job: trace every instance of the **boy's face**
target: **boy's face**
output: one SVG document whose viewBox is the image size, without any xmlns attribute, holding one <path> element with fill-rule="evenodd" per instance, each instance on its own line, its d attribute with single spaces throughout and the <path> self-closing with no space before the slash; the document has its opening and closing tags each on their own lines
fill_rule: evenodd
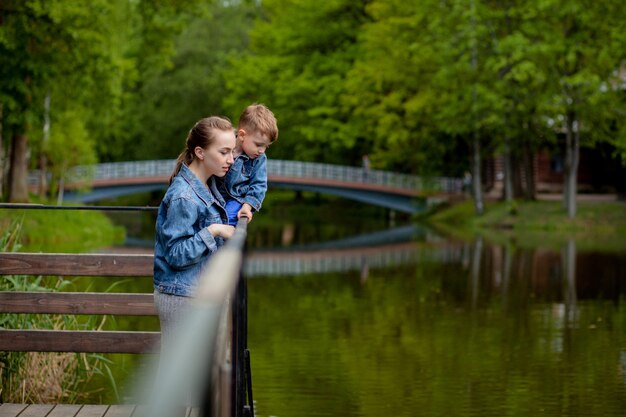
<svg viewBox="0 0 626 417">
<path fill-rule="evenodd" d="M 255 159 L 264 154 L 267 149 L 271 143 L 269 137 L 258 132 L 251 131 L 247 131 L 243 129 L 239 129 L 238 134 L 238 138 L 241 142 L 242 151 L 251 159 Z"/>
</svg>

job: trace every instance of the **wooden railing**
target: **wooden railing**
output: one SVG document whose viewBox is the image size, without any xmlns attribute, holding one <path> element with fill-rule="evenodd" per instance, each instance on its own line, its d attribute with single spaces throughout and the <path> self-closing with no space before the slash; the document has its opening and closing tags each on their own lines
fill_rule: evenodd
<svg viewBox="0 0 626 417">
<path fill-rule="evenodd" d="M 142 353 L 155 352 L 158 348 L 159 332 L 131 331 L 87 331 L 2 329 L 0 333 L 0 351 L 96 352 L 103 353 Z M 104 277 L 134 277 L 151 276 L 153 268 L 153 255 L 76 254 L 0 253 L 0 275 L 71 276 Z M 156 315 L 152 294 L 61 292 L 25 292 L 3 291 L 0 295 L 0 313 L 71 314 L 109 315 Z"/>
<path fill-rule="evenodd" d="M 167 417 L 177 415 L 177 405 L 185 403 L 186 390 L 202 390 L 195 393 L 200 405 L 197 411 L 200 416 L 240 417 L 254 414 L 253 408 L 247 335 L 246 285 L 241 274 L 248 219 L 242 218 L 237 225 L 235 235 L 211 259 L 201 277 L 192 312 L 182 325 L 176 343 L 169 352 L 161 352 L 163 368 L 159 370 L 157 381 L 146 382 L 155 387 L 144 407 L 132 416 Z M 0 334 L 0 351 L 139 353 L 158 352 L 160 333 L 139 331 L 47 330 L 1 329 Z M 138 277 L 153 276 L 153 255 L 85 254 L 53 254 L 0 252 L 0 276 L 42 275 L 61 276 L 113 277 Z M 71 314 L 154 315 L 153 294 L 62 292 L 26 292 L 0 291 L 0 313 Z"/>
</svg>

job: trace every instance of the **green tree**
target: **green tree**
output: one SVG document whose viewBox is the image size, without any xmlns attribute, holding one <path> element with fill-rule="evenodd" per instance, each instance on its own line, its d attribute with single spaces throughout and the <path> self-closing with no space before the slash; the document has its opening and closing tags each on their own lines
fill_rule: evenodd
<svg viewBox="0 0 626 417">
<path fill-rule="evenodd" d="M 363 96 L 353 100 L 355 116 L 362 118 L 362 123 L 375 126 L 370 132 L 376 139 L 379 150 L 388 150 L 380 156 L 389 161 L 385 154 L 395 154 L 406 163 L 413 165 L 424 165 L 448 151 L 457 149 L 459 141 L 472 150 L 470 158 L 473 176 L 473 192 L 477 212 L 482 212 L 481 161 L 484 143 L 489 141 L 494 130 L 502 124 L 494 110 L 501 105 L 501 100 L 494 92 L 494 79 L 486 70 L 486 63 L 492 48 L 485 16 L 485 7 L 477 1 L 466 2 L 454 1 L 444 3 L 436 1 L 404 2 L 392 0 L 374 1 L 368 9 L 375 22 L 365 26 L 362 42 L 364 60 L 355 65 L 353 87 L 355 92 L 361 90 Z M 412 158 L 400 149 L 418 150 Z"/>
<path fill-rule="evenodd" d="M 549 71 L 545 65 L 552 59 L 543 40 L 542 27 L 537 23 L 539 11 L 535 3 L 515 0 L 505 1 L 485 1 L 485 24 L 491 37 L 492 49 L 486 56 L 485 70 L 495 81 L 492 88 L 500 106 L 494 109 L 494 114 L 502 120 L 494 132 L 494 150 L 501 153 L 504 161 L 504 183 L 503 198 L 508 201 L 521 195 L 523 189 L 526 199 L 533 199 L 535 195 L 535 184 L 533 164 L 533 157 L 539 146 L 544 146 L 553 140 L 555 133 L 546 122 L 546 115 L 550 108 L 546 103 L 550 102 L 551 94 L 547 85 Z M 526 179 L 523 187 L 521 182 L 522 178 Z"/>
<path fill-rule="evenodd" d="M 551 0 L 537 1 L 539 23 L 544 37 L 542 41 L 546 46 L 552 59 L 545 64 L 549 69 L 550 78 L 547 85 L 552 93 L 552 118 L 555 128 L 563 131 L 565 135 L 565 156 L 564 205 L 570 218 L 576 216 L 577 174 L 580 157 L 580 146 L 584 144 L 590 145 L 597 141 L 610 141 L 615 139 L 615 121 L 624 117 L 616 117 L 615 109 L 624 108 L 620 89 L 613 87 L 624 83 L 619 77 L 626 53 L 624 22 L 626 18 L 626 3 L 616 0 L 590 3 L 581 1 L 562 2 Z"/>
<path fill-rule="evenodd" d="M 270 107 L 277 117 L 280 131 L 280 144 L 272 150 L 272 156 L 293 158 L 300 160 L 353 163 L 361 160 L 362 150 L 358 149 L 348 123 L 349 115 L 341 101 L 346 88 L 346 77 L 356 57 L 356 38 L 361 24 L 366 19 L 365 8 L 367 1 L 333 0 L 321 2 L 310 0 L 269 0 L 263 2 L 263 17 L 255 23 L 250 33 L 250 47 L 232 60 L 226 81 L 228 94 L 223 103 L 230 116 L 237 117 L 244 107 L 253 102 L 262 102 Z"/>
<path fill-rule="evenodd" d="M 501 151 L 505 156 L 505 198 L 513 198 L 512 178 L 526 178 L 525 190 L 529 199 L 534 197 L 532 158 L 539 146 L 550 145 L 566 121 L 567 109 L 572 107 L 580 120 L 570 124 L 571 143 L 575 142 L 576 132 L 584 132 L 591 140 L 611 140 L 620 143 L 620 114 L 624 101 L 618 94 L 621 83 L 617 76 L 624 55 L 623 4 L 616 2 L 602 3 L 585 9 L 579 1 L 561 7 L 559 2 L 541 1 L 524 2 L 513 0 L 498 2 L 482 0 L 440 2 L 436 1 L 404 2 L 393 0 L 375 0 L 366 8 L 372 20 L 363 26 L 359 36 L 359 56 L 350 73 L 349 91 L 344 100 L 352 111 L 352 125 L 374 142 L 374 158 L 399 167 L 404 164 L 422 169 L 462 145 L 471 149 L 470 158 L 474 182 L 473 189 L 477 212 L 481 212 L 481 158 Z M 576 35 L 566 29 L 568 25 L 575 29 Z M 412 153 L 397 150 L 410 148 Z M 566 71 L 566 63 L 574 66 Z"/>
<path fill-rule="evenodd" d="M 93 138 L 89 133 L 85 125 L 84 113 L 77 111 L 65 111 L 60 114 L 56 114 L 54 122 L 57 127 L 51 130 L 49 142 L 45 144 L 44 150 L 48 156 L 51 165 L 52 181 L 52 191 L 58 191 L 59 201 L 62 201 L 64 183 L 67 178 L 69 168 L 79 165 L 89 165 L 97 162 L 97 157 L 95 147 L 93 142 Z"/>
<path fill-rule="evenodd" d="M 55 0 L 43 2 L 34 0 L 10 1 L 0 4 L 0 56 L 2 60 L 0 67 L 0 102 L 2 106 L 2 124 L 5 135 L 11 137 L 11 155 L 8 196 L 10 201 L 28 201 L 26 180 L 28 169 L 29 137 L 42 130 L 36 128 L 43 125 L 44 102 L 54 88 L 59 92 L 58 82 L 80 85 L 82 89 L 62 91 L 67 100 L 75 100 L 78 104 L 84 96 L 80 94 L 76 97 L 67 97 L 68 93 L 86 90 L 90 80 L 94 84 L 106 72 L 111 69 L 106 26 L 108 14 L 114 4 L 105 0 L 66 2 Z"/>
<path fill-rule="evenodd" d="M 217 2 L 210 6 L 207 13 L 199 15 L 189 22 L 174 42 L 174 50 L 171 60 L 171 65 L 161 66 L 160 71 L 151 71 L 143 79 L 140 88 L 137 92 L 139 98 L 135 111 L 137 131 L 133 132 L 134 142 L 124 145 L 128 149 L 127 158 L 141 159 L 172 158 L 180 152 L 189 129 L 199 119 L 208 115 L 225 113 L 221 103 L 227 93 L 224 80 L 229 74 L 225 69 L 231 56 L 237 56 L 245 50 L 247 43 L 247 34 L 250 23 L 258 11 L 258 5 L 247 2 L 228 4 Z"/>
<path fill-rule="evenodd" d="M 103 0 L 67 2 L 60 0 L 40 1 L 36 0 L 16 1 L 7 0 L 0 4 L 0 100 L 4 137 L 11 137 L 12 143 L 9 197 L 10 201 L 24 201 L 28 199 L 26 184 L 29 148 L 32 160 L 40 160 L 40 168 L 46 168 L 46 152 L 50 149 L 44 129 L 54 135 L 55 128 L 62 132 L 75 131 L 74 127 L 57 124 L 69 120 L 64 114 L 73 114 L 72 120 L 81 119 L 90 139 L 84 145 L 96 148 L 101 158 L 110 160 L 115 156 L 124 156 L 125 144 L 134 139 L 131 133 L 148 129 L 139 127 L 136 111 L 147 97 L 140 95 L 143 79 L 169 65 L 175 37 L 183 29 L 190 18 L 203 13 L 206 2 L 199 0 L 176 1 L 172 0 Z M 74 138 L 66 138 L 68 148 L 75 145 Z M 49 125 L 43 120 L 52 120 Z"/>
<path fill-rule="evenodd" d="M 175 41 L 180 33 L 197 17 L 206 15 L 209 2 L 202 0 L 146 0 L 130 1 L 126 0 L 124 6 L 115 10 L 119 22 L 115 26 L 116 32 L 111 40 L 121 61 L 120 70 L 115 74 L 111 74 L 110 82 L 115 82 L 121 91 L 116 102 L 106 113 L 106 119 L 96 119 L 87 125 L 90 131 L 97 132 L 99 138 L 96 142 L 99 159 L 103 161 L 128 160 L 140 156 L 143 138 L 155 133 L 154 127 L 147 124 L 143 116 L 151 110 L 155 99 L 150 93 L 150 83 L 164 70 L 173 68 L 172 56 L 175 52 Z M 160 118 L 172 118 L 165 112 L 169 109 L 163 109 Z"/>
<path fill-rule="evenodd" d="M 348 74 L 347 91 L 341 98 L 350 111 L 350 130 L 355 142 L 370 147 L 369 154 L 375 166 L 407 172 L 425 174 L 439 171 L 450 139 L 446 134 L 438 130 L 434 121 L 435 109 L 433 105 L 435 92 L 428 86 L 440 61 L 436 46 L 432 42 L 428 24 L 433 8 L 431 3 L 406 2 L 393 0 L 378 0 L 368 5 L 367 10 L 370 19 L 359 32 L 358 58 Z"/>
</svg>

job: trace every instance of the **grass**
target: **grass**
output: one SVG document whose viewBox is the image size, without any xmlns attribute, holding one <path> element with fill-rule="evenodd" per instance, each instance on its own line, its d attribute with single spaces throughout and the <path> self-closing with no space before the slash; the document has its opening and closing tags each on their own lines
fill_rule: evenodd
<svg viewBox="0 0 626 417">
<path fill-rule="evenodd" d="M 21 224 L 21 250 L 35 252 L 39 251 L 50 252 L 85 252 L 124 241 L 124 228 L 114 226 L 103 213 L 95 211 L 66 210 L 24 209 L 0 209 L 0 233 L 9 229 L 11 225 L 17 223 Z"/>
<path fill-rule="evenodd" d="M 465 201 L 444 208 L 425 218 L 425 221 L 444 233 L 457 238 L 468 239 L 480 235 L 492 241 L 504 243 L 513 241 L 517 246 L 558 248 L 569 239 L 575 239 L 580 250 L 595 251 L 626 251 L 626 202 L 578 202 L 577 216 L 573 219 L 568 218 L 560 202 L 542 201 L 487 202 L 483 216 L 476 216 L 472 201 Z"/>
</svg>

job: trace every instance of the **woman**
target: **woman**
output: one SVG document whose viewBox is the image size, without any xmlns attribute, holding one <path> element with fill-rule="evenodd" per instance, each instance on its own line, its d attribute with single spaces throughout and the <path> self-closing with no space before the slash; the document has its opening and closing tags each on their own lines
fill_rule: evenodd
<svg viewBox="0 0 626 417">
<path fill-rule="evenodd" d="M 216 116 L 200 119 L 189 132 L 186 142 L 186 149 L 179 155 L 175 169 L 170 179 L 170 185 L 160 205 L 156 223 L 156 231 L 154 265 L 154 291 L 155 304 L 160 320 L 163 345 L 171 335 L 172 331 L 195 292 L 201 271 L 215 251 L 234 233 L 234 227 L 227 225 L 227 215 L 224 207 L 224 201 L 214 185 L 214 177 L 224 177 L 233 162 L 233 151 L 236 141 L 232 124 L 226 119 Z"/>
</svg>

